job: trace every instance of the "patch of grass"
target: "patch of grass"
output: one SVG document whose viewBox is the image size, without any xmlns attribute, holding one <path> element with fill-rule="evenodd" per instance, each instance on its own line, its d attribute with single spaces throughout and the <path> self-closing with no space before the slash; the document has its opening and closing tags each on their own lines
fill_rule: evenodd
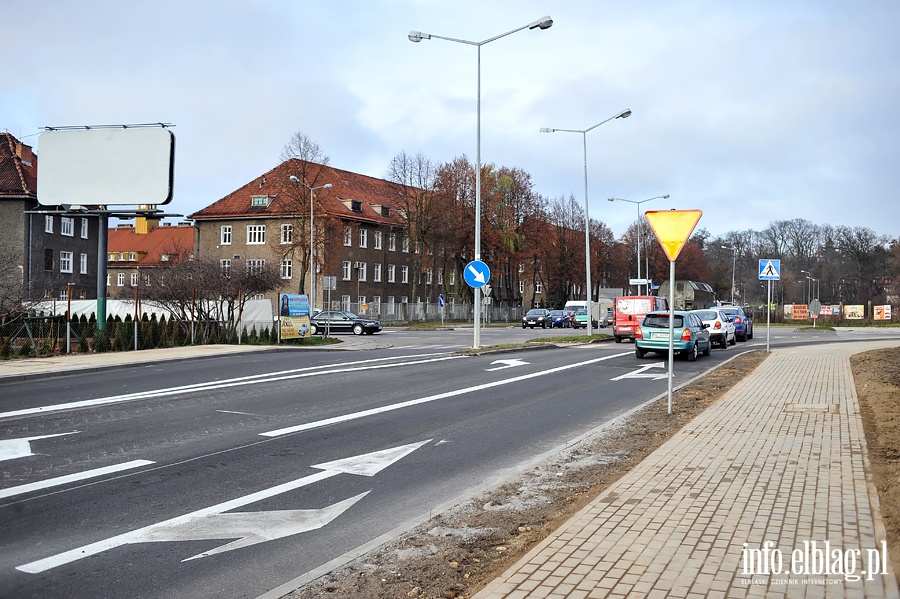
<svg viewBox="0 0 900 599">
<path fill-rule="evenodd" d="M 586 335 L 574 335 L 538 338 L 531 339 L 520 343 L 511 343 L 488 346 L 483 346 L 478 349 L 470 348 L 453 352 L 458 355 L 477 355 L 488 352 L 521 349 L 552 344 L 575 343 L 583 343 L 603 341 L 613 338 L 611 336 L 603 334 L 595 334 L 590 336 Z"/>
<path fill-rule="evenodd" d="M 586 334 L 572 334 L 570 335 L 563 335 L 552 337 L 537 338 L 526 341 L 528 343 L 533 343 L 537 344 L 546 343 L 581 343 L 601 341 L 612 339 L 612 335 L 602 334 L 593 334 L 589 336 Z"/>
</svg>

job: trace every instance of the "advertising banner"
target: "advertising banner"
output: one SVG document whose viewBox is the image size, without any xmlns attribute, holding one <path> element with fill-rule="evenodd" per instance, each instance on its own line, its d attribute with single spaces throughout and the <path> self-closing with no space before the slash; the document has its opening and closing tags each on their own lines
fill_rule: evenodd
<svg viewBox="0 0 900 599">
<path fill-rule="evenodd" d="M 891 320 L 891 305 L 882 305 L 880 306 L 874 306 L 874 314 L 873 316 L 874 320 Z"/>
<path fill-rule="evenodd" d="M 845 305 L 843 315 L 844 318 L 850 320 L 861 320 L 865 318 L 865 305 Z"/>
<path fill-rule="evenodd" d="M 792 304 L 792 314 L 791 318 L 794 320 L 807 320 L 809 316 L 809 309 L 807 305 L 801 304 Z"/>
<path fill-rule="evenodd" d="M 310 311 L 309 296 L 305 294 L 280 294 L 279 299 L 280 339 L 306 338 L 310 336 Z"/>
</svg>

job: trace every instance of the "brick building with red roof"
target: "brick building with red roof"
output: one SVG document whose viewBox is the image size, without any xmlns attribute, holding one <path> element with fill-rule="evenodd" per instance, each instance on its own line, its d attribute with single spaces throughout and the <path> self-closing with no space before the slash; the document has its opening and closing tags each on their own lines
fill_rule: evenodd
<svg viewBox="0 0 900 599">
<path fill-rule="evenodd" d="M 121 224 L 114 228 L 109 229 L 107 255 L 107 276 L 108 298 L 128 299 L 134 297 L 134 287 L 145 287 L 154 285 L 154 272 L 188 258 L 193 254 L 195 233 L 193 226 L 187 222 L 179 223 L 175 226 L 142 217 L 137 217 L 134 225 Z"/>
<path fill-rule="evenodd" d="M 394 304 L 421 301 L 436 301 L 437 290 L 425 273 L 414 273 L 414 249 L 408 241 L 404 196 L 412 191 L 399 184 L 297 159 L 290 159 L 210 205 L 188 216 L 195 221 L 196 234 L 195 249 L 197 258 L 218 260 L 222 269 L 276 267 L 284 284 L 270 297 L 277 300 L 277 293 L 309 293 L 310 228 L 309 217 L 310 187 L 332 186 L 314 190 L 314 236 L 316 277 L 314 306 L 324 307 L 329 295 L 323 288 L 323 276 L 336 277 L 336 288 L 330 293 L 331 309 L 348 309 L 367 312 L 359 306 L 368 304 L 370 314 L 391 313 Z M 293 175 L 303 184 L 291 182 Z"/>
</svg>

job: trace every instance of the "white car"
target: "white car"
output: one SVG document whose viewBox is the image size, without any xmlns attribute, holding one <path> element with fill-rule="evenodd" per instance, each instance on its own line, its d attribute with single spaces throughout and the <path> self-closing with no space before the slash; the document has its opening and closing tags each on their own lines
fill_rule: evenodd
<svg viewBox="0 0 900 599">
<path fill-rule="evenodd" d="M 731 345 L 736 345 L 736 329 L 734 324 L 730 317 L 722 311 L 715 308 L 695 310 L 691 311 L 698 315 L 704 324 L 708 326 L 708 330 L 710 334 L 710 341 L 711 345 L 717 345 L 724 349 Z"/>
</svg>

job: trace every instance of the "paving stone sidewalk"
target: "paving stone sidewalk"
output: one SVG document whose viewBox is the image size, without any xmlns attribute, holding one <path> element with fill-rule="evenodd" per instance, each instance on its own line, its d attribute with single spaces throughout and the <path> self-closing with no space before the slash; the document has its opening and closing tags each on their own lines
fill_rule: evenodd
<svg viewBox="0 0 900 599">
<path fill-rule="evenodd" d="M 632 597 L 649 598 L 837 597 L 900 598 L 896 576 L 872 572 L 882 567 L 885 535 L 875 488 L 867 479 L 866 445 L 849 360 L 853 353 L 897 345 L 897 341 L 834 344 L 826 346 L 778 349 L 748 377 L 502 575 L 474 597 L 480 599 Z M 773 573 L 784 569 L 800 573 Z"/>
</svg>

